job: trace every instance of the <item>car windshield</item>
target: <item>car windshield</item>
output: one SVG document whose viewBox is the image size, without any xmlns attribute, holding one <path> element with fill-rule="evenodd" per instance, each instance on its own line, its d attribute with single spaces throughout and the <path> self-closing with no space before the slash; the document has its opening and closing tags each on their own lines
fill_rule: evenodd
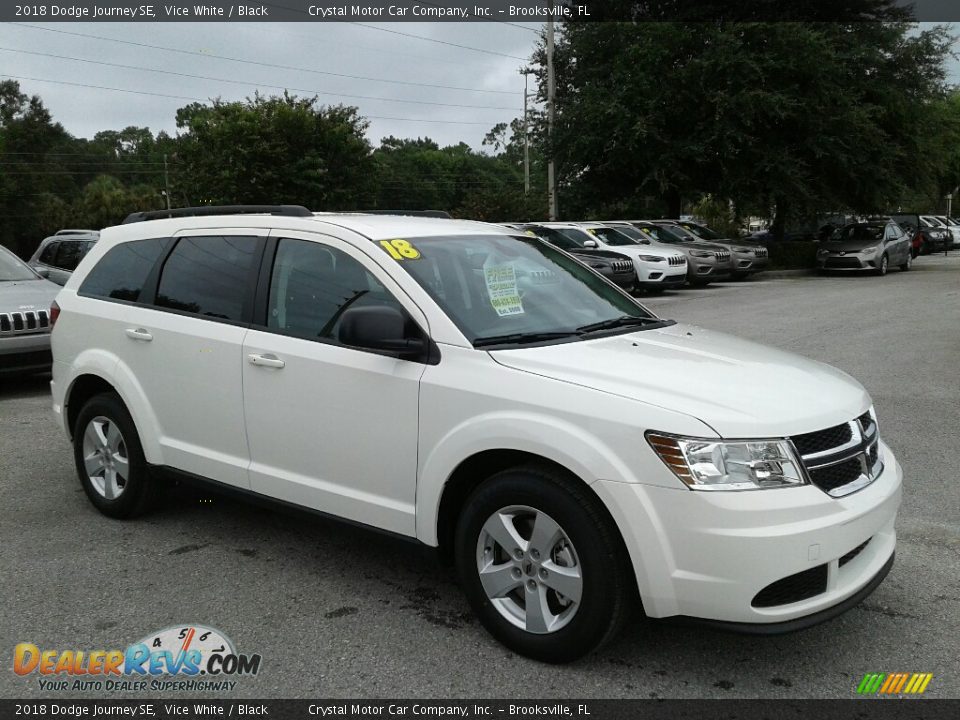
<svg viewBox="0 0 960 720">
<path fill-rule="evenodd" d="M 583 249 L 583 240 L 590 239 L 582 233 L 576 232 L 569 235 L 562 230 L 550 227 L 536 226 L 529 231 L 535 235 L 544 239 L 556 246 L 568 251 L 574 251 L 579 249 Z"/>
<path fill-rule="evenodd" d="M 388 241 L 379 244 L 435 300 L 474 346 L 515 345 L 543 340 L 586 339 L 601 331 L 627 332 L 663 323 L 644 308 L 579 262 L 538 238 L 503 235 L 425 237 Z M 399 242 L 404 242 L 404 254 L 390 250 Z"/>
<path fill-rule="evenodd" d="M 673 227 L 658 226 L 654 226 L 650 228 L 644 226 L 643 230 L 648 232 L 660 242 L 674 244 L 680 244 L 697 241 L 697 238 L 686 233 L 676 232 Z"/>
<path fill-rule="evenodd" d="M 706 240 L 718 240 L 723 238 L 720 234 L 705 226 L 701 226 L 689 224 L 684 224 L 680 226 L 699 238 Z"/>
<path fill-rule="evenodd" d="M 634 246 L 638 243 L 634 239 L 616 229 L 608 227 L 597 227 L 588 229 L 589 233 L 601 239 L 606 245 L 613 246 Z"/>
<path fill-rule="evenodd" d="M 3 248 L 0 248 L 0 282 L 11 281 L 18 281 L 35 280 L 39 278 L 28 266 L 10 252 Z"/>
<path fill-rule="evenodd" d="M 615 225 L 615 229 L 621 233 L 639 242 L 649 242 L 649 238 L 643 232 L 632 226 Z"/>
<path fill-rule="evenodd" d="M 869 242 L 882 240 L 884 236 L 885 226 L 881 225 L 851 225 L 843 228 L 839 235 L 835 235 L 829 240 L 832 242 Z"/>
</svg>

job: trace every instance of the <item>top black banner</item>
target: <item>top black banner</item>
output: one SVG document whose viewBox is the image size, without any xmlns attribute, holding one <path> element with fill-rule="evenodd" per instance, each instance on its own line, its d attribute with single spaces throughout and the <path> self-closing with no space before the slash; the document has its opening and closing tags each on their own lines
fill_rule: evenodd
<svg viewBox="0 0 960 720">
<path fill-rule="evenodd" d="M 349 2 L 334 0 L 282 0 L 275 2 L 212 0 L 191 3 L 180 0 L 153 2 L 113 0 L 66 0 L 54 2 L 1 3 L 0 21 L 63 22 L 331 22 L 360 20 L 383 22 L 523 22 L 542 23 L 551 18 L 561 22 L 602 22 L 606 21 L 661 22 L 679 21 L 688 22 L 754 21 L 767 22 L 877 22 L 896 21 L 947 22 L 960 20 L 960 2 L 955 0 L 512 0 L 427 1 L 423 0 L 372 0 Z"/>
</svg>

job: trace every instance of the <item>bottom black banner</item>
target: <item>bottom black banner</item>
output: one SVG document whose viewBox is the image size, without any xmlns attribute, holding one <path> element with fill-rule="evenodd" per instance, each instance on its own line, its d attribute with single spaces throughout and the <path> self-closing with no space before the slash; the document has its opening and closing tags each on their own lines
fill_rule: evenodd
<svg viewBox="0 0 960 720">
<path fill-rule="evenodd" d="M 577 718 L 583 720 L 669 720 L 676 718 L 703 720 L 788 720 L 792 718 L 815 718 L 819 720 L 866 718 L 873 720 L 920 718 L 934 720 L 960 718 L 960 700 L 916 699 L 878 699 L 867 700 L 518 700 L 341 700 L 327 699 L 305 700 L 55 700 L 0 700 L 0 719 L 15 718 L 134 718 L 148 720 L 196 720 L 214 718 L 272 718 L 282 720 L 309 720 L 377 717 L 392 720 L 434 720 L 500 718 L 516 720 Z"/>
</svg>

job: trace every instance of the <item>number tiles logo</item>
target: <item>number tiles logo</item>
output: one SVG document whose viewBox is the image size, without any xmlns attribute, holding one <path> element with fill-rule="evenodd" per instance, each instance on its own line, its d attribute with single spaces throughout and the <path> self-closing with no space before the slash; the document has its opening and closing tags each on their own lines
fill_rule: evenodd
<svg viewBox="0 0 960 720">
<path fill-rule="evenodd" d="M 855 691 L 859 694 L 864 695 L 878 694 L 883 695 L 916 695 L 924 693 L 933 677 L 932 673 L 866 673 Z"/>
<path fill-rule="evenodd" d="M 216 629 L 200 625 L 183 625 L 170 627 L 147 636 L 123 650 L 42 650 L 33 643 L 19 643 L 14 650 L 14 672 L 22 677 L 37 673 L 40 690 L 51 691 L 225 691 L 233 690 L 237 683 L 235 676 L 257 676 L 261 662 L 261 654 L 238 654 L 232 641 Z"/>
</svg>

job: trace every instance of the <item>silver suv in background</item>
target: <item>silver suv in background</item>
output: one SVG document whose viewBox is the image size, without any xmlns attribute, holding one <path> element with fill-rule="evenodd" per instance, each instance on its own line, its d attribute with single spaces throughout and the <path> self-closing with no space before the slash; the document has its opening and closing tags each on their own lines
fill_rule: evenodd
<svg viewBox="0 0 960 720">
<path fill-rule="evenodd" d="M 6 248 L 0 247 L 0 374 L 36 372 L 49 370 L 52 365 L 50 347 L 50 309 L 60 287 L 44 279 Z"/>
<path fill-rule="evenodd" d="M 90 230 L 61 230 L 53 236 L 44 239 L 28 262 L 31 267 L 41 275 L 60 285 L 65 284 L 79 263 L 99 238 L 99 232 Z"/>
</svg>

